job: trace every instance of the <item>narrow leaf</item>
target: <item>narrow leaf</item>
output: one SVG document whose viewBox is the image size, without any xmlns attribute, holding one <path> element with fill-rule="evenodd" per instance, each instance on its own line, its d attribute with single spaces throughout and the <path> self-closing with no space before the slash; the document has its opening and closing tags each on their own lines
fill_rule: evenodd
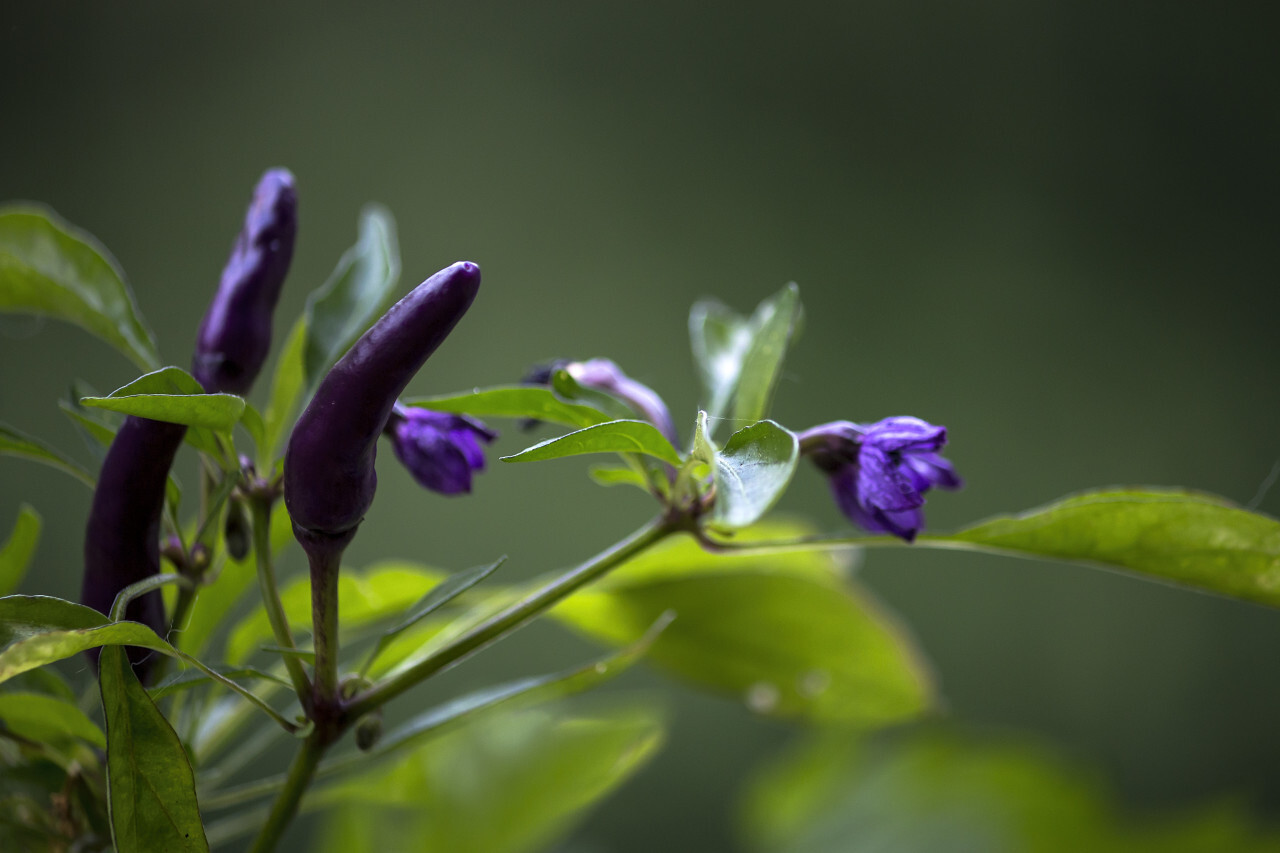
<svg viewBox="0 0 1280 853">
<path fill-rule="evenodd" d="M 328 280 L 309 297 L 306 312 L 307 339 L 304 360 L 307 383 L 313 388 L 328 370 L 389 305 L 400 274 L 400 260 L 394 220 L 389 211 L 377 205 L 369 205 L 361 211 L 358 229 L 358 240 L 342 257 Z"/>
<path fill-rule="evenodd" d="M 0 455 L 12 455 L 49 465 L 71 475 L 93 489 L 96 479 L 77 462 L 34 438 L 26 435 L 0 422 Z"/>
<path fill-rule="evenodd" d="M 142 369 L 154 369 L 159 363 L 152 333 L 144 323 L 121 271 L 108 253 L 93 237 L 66 223 L 51 212 L 34 208 L 11 207 L 0 209 L 0 310 L 43 315 L 73 323 L 115 347 Z"/>
<path fill-rule="evenodd" d="M 755 523 L 773 506 L 785 491 L 796 470 L 799 456 L 798 442 L 794 434 L 772 421 L 761 421 L 734 433 L 721 451 L 714 454 L 713 474 L 716 492 L 712 522 L 722 528 L 739 528 Z"/>
<path fill-rule="evenodd" d="M 24 503 L 19 510 L 19 514 L 9 538 L 0 549 L 0 596 L 7 595 L 15 591 L 25 576 L 30 561 L 34 554 L 41 530 L 41 517 L 31 506 Z"/>
<path fill-rule="evenodd" d="M 618 420 L 597 425 L 542 442 L 511 456 L 501 457 L 502 461 L 511 462 L 539 461 L 600 452 L 639 453 L 652 456 L 675 466 L 682 464 L 679 454 L 657 428 L 646 422 L 631 420 Z"/>
<path fill-rule="evenodd" d="M 733 416 L 738 423 L 752 423 L 767 415 L 782 369 L 783 361 L 800 318 L 799 288 L 792 283 L 759 305 L 751 320 L 752 342 L 743 359 L 734 399 Z"/>
<path fill-rule="evenodd" d="M 147 690 L 154 702 L 175 693 L 206 684 L 213 680 L 210 675 L 198 669 L 187 669 L 172 676 L 160 684 Z M 236 667 L 212 666 L 211 670 L 228 679 L 248 678 L 273 682 L 284 687 L 292 687 L 291 682 L 279 676 L 259 669 L 248 667 Z"/>
<path fill-rule="evenodd" d="M 921 537 L 928 546 L 965 548 L 1083 562 L 1124 569 L 1152 578 L 1280 608 L 1280 521 L 1238 507 L 1221 498 L 1201 493 L 1146 488 L 1131 490 L 1106 490 L 1077 495 L 1017 516 L 995 518 L 952 535 Z"/>
<path fill-rule="evenodd" d="M 194 775 L 181 741 L 136 678 L 122 648 L 105 648 L 100 659 L 100 686 L 107 727 L 107 762 L 108 796 L 113 840 L 118 853 L 149 853 L 153 851 L 209 851 L 195 792 Z"/>
<path fill-rule="evenodd" d="M 437 411 L 465 414 L 480 417 L 528 418 L 561 424 L 572 427 L 585 427 L 607 422 L 609 418 L 593 407 L 565 402 L 549 388 L 538 386 L 507 386 L 476 390 L 472 393 L 414 399 L 407 404 Z"/>
<path fill-rule="evenodd" d="M 627 485 L 635 486 L 647 492 L 651 489 L 649 479 L 639 472 L 632 468 L 612 466 L 593 466 L 588 469 L 588 476 L 597 483 L 604 486 Z"/>
<path fill-rule="evenodd" d="M 450 575 L 434 587 L 412 606 L 400 621 L 381 635 L 361 670 L 367 672 L 380 653 L 399 635 L 487 578 L 507 560 L 505 556 L 490 564 L 477 566 Z"/>
</svg>

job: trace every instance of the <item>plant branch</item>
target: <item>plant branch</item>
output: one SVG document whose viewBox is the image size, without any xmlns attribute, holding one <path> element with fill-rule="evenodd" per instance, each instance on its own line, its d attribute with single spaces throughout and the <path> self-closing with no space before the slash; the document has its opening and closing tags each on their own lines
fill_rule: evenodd
<svg viewBox="0 0 1280 853">
<path fill-rule="evenodd" d="M 264 496 L 253 496 L 249 502 L 251 507 L 255 557 L 263 601 L 277 645 L 289 649 L 296 648 L 277 588 L 272 562 L 270 542 L 270 524 L 271 504 L 270 499 Z M 312 698 L 312 687 L 301 660 L 297 656 L 283 655 L 283 661 L 303 709 L 310 709 Z"/>
<path fill-rule="evenodd" d="M 519 627 L 585 585 L 599 578 L 617 566 L 641 553 L 672 534 L 686 528 L 687 524 L 681 517 L 660 517 L 591 559 L 568 571 L 464 633 L 445 646 L 393 678 L 379 682 L 351 699 L 344 708 L 344 719 L 353 720 L 378 708 L 422 681 Z"/>
</svg>

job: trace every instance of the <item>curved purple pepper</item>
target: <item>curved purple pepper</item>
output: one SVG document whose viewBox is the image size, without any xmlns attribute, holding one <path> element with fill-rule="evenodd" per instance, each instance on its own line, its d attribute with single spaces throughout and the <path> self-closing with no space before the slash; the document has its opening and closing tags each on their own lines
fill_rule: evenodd
<svg viewBox="0 0 1280 853">
<path fill-rule="evenodd" d="M 271 169 L 263 175 L 257 186 L 243 226 L 221 278 L 221 282 L 200 327 L 193 362 L 193 375 L 209 393 L 224 392 L 242 395 L 248 391 L 269 353 L 272 330 L 272 316 L 292 257 L 297 230 L 297 197 L 293 175 L 285 169 Z"/>
<path fill-rule="evenodd" d="M 402 391 L 471 305 L 480 285 L 480 268 L 472 262 L 459 262 L 431 276 L 396 304 L 361 337 L 327 374 L 293 429 L 285 457 L 284 497 L 296 534 L 304 548 L 345 547 L 371 505 L 376 487 L 375 459 L 377 442 Z"/>
<path fill-rule="evenodd" d="M 106 455 L 94 494 L 84 542 L 84 569 L 81 602 L 107 615 L 118 593 L 126 587 L 158 573 L 160 569 L 160 521 L 164 503 L 167 476 L 186 431 L 186 426 L 129 416 L 117 434 Z M 167 629 L 162 596 L 157 589 L 130 602 L 124 618 L 143 623 L 163 636 Z M 151 650 L 131 646 L 128 651 L 141 679 L 145 682 Z M 96 647 L 88 652 L 96 667 L 99 651 Z"/>
</svg>

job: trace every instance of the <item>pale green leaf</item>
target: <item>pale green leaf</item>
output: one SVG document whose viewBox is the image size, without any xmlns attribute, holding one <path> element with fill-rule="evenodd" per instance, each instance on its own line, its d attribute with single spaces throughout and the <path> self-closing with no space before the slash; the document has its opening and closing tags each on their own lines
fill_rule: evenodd
<svg viewBox="0 0 1280 853">
<path fill-rule="evenodd" d="M 538 386 L 509 386 L 474 390 L 470 393 L 408 400 L 408 405 L 439 411 L 482 417 L 526 418 L 556 423 L 572 427 L 585 427 L 607 422 L 609 418 L 593 407 L 565 402 L 549 388 Z"/>
<path fill-rule="evenodd" d="M 129 415 L 225 432 L 229 432 L 240 419 L 245 409 L 245 401 L 237 396 L 223 393 L 205 394 L 195 379 L 178 367 L 166 367 L 136 379 L 105 397 L 85 397 L 80 400 L 81 404 Z"/>
<path fill-rule="evenodd" d="M 65 222 L 51 212 L 37 208 L 9 207 L 0 210 L 0 311 L 37 314 L 73 323 L 115 347 L 142 369 L 154 369 L 160 364 L 152 334 L 145 324 L 115 259 L 92 237 Z"/>
<path fill-rule="evenodd" d="M 0 693 L 0 721 L 5 729 L 27 739 L 59 746 L 70 740 L 80 740 L 98 748 L 106 748 L 106 740 L 100 728 L 72 701 L 43 693 L 13 691 Z"/>
<path fill-rule="evenodd" d="M 24 434 L 0 422 L 0 455 L 10 455 L 24 458 L 51 466 L 71 475 L 91 488 L 95 485 L 96 478 L 77 462 L 33 437 Z"/>
<path fill-rule="evenodd" d="M 781 498 L 795 472 L 799 457 L 798 442 L 794 434 L 772 421 L 761 421 L 734 433 L 721 451 L 714 454 L 713 474 L 716 491 L 712 522 L 721 528 L 740 528 L 755 523 Z"/>
</svg>

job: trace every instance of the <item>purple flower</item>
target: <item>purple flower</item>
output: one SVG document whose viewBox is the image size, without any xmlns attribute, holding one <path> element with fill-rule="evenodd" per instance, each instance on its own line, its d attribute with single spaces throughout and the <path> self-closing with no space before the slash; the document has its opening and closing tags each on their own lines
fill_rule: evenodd
<svg viewBox="0 0 1280 853">
<path fill-rule="evenodd" d="M 840 509 L 850 520 L 869 531 L 890 533 L 911 543 L 924 524 L 923 512 L 924 494 L 932 488 L 957 489 L 963 484 L 950 462 L 937 452 L 946 444 L 946 429 L 913 417 L 890 417 L 868 426 L 840 421 L 812 428 L 799 435 L 802 453 L 811 456 L 816 465 L 829 475 L 833 494 Z"/>
<path fill-rule="evenodd" d="M 485 459 L 481 442 L 490 443 L 498 435 L 479 421 L 463 415 L 440 412 L 397 404 L 383 432 L 390 438 L 395 455 L 423 487 L 447 496 L 471 492 L 472 471 L 484 471 Z"/>
</svg>

